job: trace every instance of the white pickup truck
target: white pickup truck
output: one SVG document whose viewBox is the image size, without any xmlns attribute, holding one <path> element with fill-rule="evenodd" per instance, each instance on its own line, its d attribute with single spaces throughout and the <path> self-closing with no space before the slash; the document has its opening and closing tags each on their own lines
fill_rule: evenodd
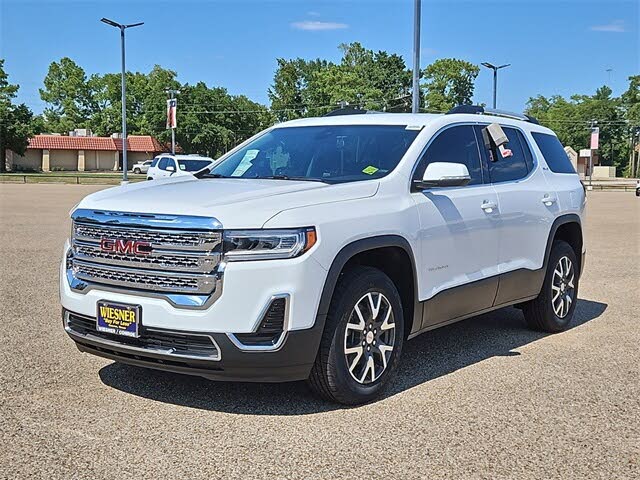
<svg viewBox="0 0 640 480">
<path fill-rule="evenodd" d="M 302 119 L 275 125 L 235 148 L 210 168 L 197 174 L 111 188 L 87 196 L 71 213 L 72 229 L 61 266 L 60 286 L 64 328 L 80 350 L 125 363 L 217 379 L 268 382 L 307 380 L 315 391 L 333 401 L 352 405 L 375 399 L 395 376 L 405 341 L 439 326 L 511 305 L 520 307 L 530 327 L 552 333 L 567 328 L 574 313 L 585 252 L 582 226 L 586 194 L 555 134 L 527 116 L 484 111 L 481 107 L 460 107 L 447 114 L 361 114 Z"/>
</svg>

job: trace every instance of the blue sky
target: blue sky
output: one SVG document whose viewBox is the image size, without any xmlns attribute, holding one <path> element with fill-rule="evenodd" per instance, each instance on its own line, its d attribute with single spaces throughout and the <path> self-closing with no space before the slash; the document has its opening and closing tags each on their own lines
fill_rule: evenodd
<svg viewBox="0 0 640 480">
<path fill-rule="evenodd" d="M 65 56 L 72 58 L 89 73 L 119 72 L 119 42 L 118 31 L 99 22 L 102 16 L 126 23 L 144 21 L 145 25 L 127 33 L 127 68 L 147 72 L 156 64 L 177 71 L 181 82 L 205 81 L 209 86 L 225 86 L 233 94 L 244 94 L 258 102 L 268 103 L 267 90 L 272 81 L 277 57 L 325 58 L 336 61 L 340 59 L 339 43 L 358 41 L 368 48 L 399 53 L 411 67 L 413 0 L 324 1 L 310 0 L 249 1 L 75 0 L 60 1 L 0 0 L 0 55 L 12 82 L 21 84 L 19 99 L 39 113 L 45 106 L 37 94 L 49 64 Z M 588 94 L 609 81 L 606 69 L 612 68 L 610 85 L 617 95 L 625 90 L 628 76 L 640 73 L 640 9 L 638 0 L 523 0 L 495 1 L 422 0 L 422 67 L 438 58 L 455 57 L 473 62 L 512 63 L 511 67 L 500 72 L 498 102 L 499 108 L 522 111 L 529 96 L 579 93 Z M 477 80 L 474 101 L 491 104 L 491 74 L 483 68 Z"/>
</svg>

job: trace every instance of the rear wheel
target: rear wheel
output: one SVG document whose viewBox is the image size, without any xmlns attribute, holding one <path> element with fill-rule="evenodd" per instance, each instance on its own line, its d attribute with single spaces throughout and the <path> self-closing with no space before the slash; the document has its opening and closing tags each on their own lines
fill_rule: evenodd
<svg viewBox="0 0 640 480">
<path fill-rule="evenodd" d="M 133 171 L 133 173 L 138 174 L 142 173 L 140 172 L 142 171 L 138 168 L 135 168 Z"/>
<path fill-rule="evenodd" d="M 312 388 L 323 397 L 336 402 L 353 405 L 367 402 L 380 395 L 392 377 L 397 367 L 404 340 L 403 315 L 400 297 L 394 284 L 384 273 L 374 268 L 358 266 L 343 274 L 335 289 L 317 358 L 308 381 Z"/>
<path fill-rule="evenodd" d="M 572 319 L 577 301 L 579 268 L 576 255 L 572 247 L 564 241 L 556 241 L 553 245 L 550 255 L 546 274 L 541 293 L 536 299 L 523 304 L 523 312 L 528 325 L 534 329 L 552 333 L 559 332 L 566 329 Z"/>
</svg>

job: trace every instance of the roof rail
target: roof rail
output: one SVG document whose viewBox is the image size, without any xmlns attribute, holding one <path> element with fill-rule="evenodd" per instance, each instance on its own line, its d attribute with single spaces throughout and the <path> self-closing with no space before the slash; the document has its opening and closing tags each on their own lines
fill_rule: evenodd
<svg viewBox="0 0 640 480">
<path fill-rule="evenodd" d="M 535 118 L 526 114 L 522 114 L 500 110 L 486 108 L 482 106 L 474 105 L 459 105 L 448 111 L 447 114 L 481 114 L 514 119 L 536 124 L 540 122 Z"/>
<path fill-rule="evenodd" d="M 324 117 L 335 116 L 345 115 L 364 114 L 372 114 L 381 113 L 376 111 L 370 110 L 361 109 L 349 107 L 342 108 L 338 108 L 327 113 L 323 115 Z"/>
</svg>

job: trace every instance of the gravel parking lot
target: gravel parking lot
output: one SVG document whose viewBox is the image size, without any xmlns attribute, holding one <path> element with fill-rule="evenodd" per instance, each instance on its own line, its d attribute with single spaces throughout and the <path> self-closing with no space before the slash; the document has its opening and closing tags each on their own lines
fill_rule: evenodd
<svg viewBox="0 0 640 480">
<path fill-rule="evenodd" d="M 632 193 L 598 192 L 590 193 L 587 229 L 587 268 L 581 282 L 580 300 L 571 330 L 554 336 L 527 331 L 519 309 L 504 309 L 422 335 L 407 344 L 398 379 L 382 401 L 356 408 L 343 408 L 317 400 L 302 383 L 276 385 L 215 383 L 200 379 L 126 366 L 78 352 L 62 329 L 57 289 L 58 264 L 69 228 L 68 211 L 85 195 L 104 187 L 76 185 L 0 185 L 0 411 L 0 478 L 438 478 L 640 478 L 640 201 Z"/>
</svg>

